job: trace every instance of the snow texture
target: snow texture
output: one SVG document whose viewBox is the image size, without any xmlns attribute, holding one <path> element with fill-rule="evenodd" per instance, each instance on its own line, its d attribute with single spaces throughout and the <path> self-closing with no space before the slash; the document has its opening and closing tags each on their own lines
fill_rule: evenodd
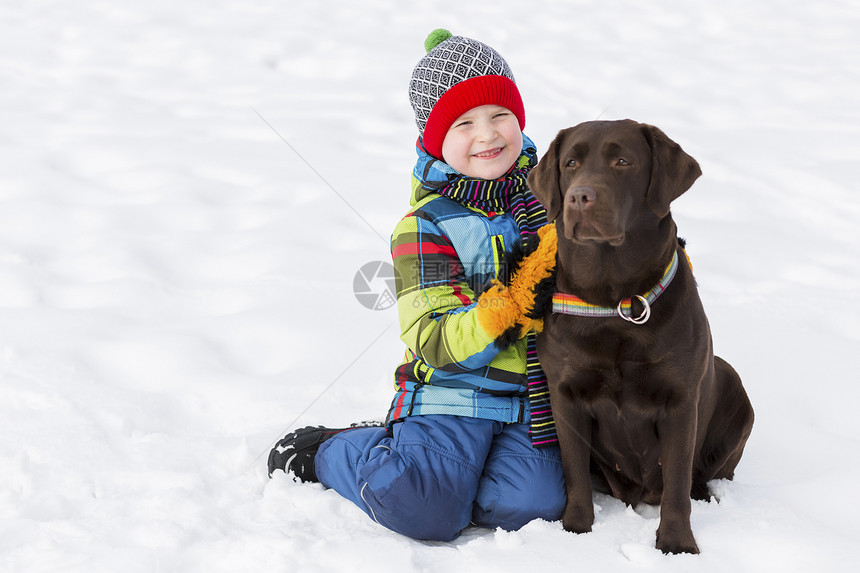
<svg viewBox="0 0 860 573">
<path fill-rule="evenodd" d="M 37 0 L 2 3 L 0 18 L 0 572 L 256 571 L 319 572 L 581 571 L 826 572 L 854 569 L 860 545 L 860 436 L 858 354 L 860 347 L 860 200 L 857 181 L 860 152 L 860 5 L 853 1 L 781 2 L 776 0 L 493 2 L 298 1 Z M 392 394 L 392 371 L 402 355 L 395 308 L 372 311 L 353 296 L 354 275 L 368 262 L 389 260 L 387 237 L 407 208 L 416 132 L 406 88 L 428 32 L 439 26 L 490 43 L 509 61 L 527 105 L 527 132 L 543 152 L 557 130 L 586 120 L 631 118 L 660 127 L 700 161 L 705 175 L 672 208 L 693 263 L 719 352 L 739 370 L 756 409 L 757 423 L 734 481 L 713 483 L 714 503 L 693 503 L 692 524 L 702 555 L 663 556 L 654 546 L 659 508 L 629 508 L 613 498 L 598 496 L 594 532 L 570 535 L 557 523 L 533 522 L 517 532 L 469 529 L 454 543 L 423 543 L 385 530 L 331 490 L 266 475 L 265 454 L 288 429 L 310 424 L 336 425 L 383 417 Z"/>
</svg>

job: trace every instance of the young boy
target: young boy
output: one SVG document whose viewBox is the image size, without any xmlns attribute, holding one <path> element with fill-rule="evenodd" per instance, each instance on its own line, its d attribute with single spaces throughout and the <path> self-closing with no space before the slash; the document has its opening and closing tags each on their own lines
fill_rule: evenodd
<svg viewBox="0 0 860 573">
<path fill-rule="evenodd" d="M 546 221 L 546 212 L 525 185 L 528 171 L 536 162 L 536 149 L 522 132 L 525 122 L 523 103 L 508 65 L 494 49 L 474 40 L 436 29 L 424 43 L 428 53 L 413 70 L 409 93 L 419 131 L 410 211 L 394 229 L 391 246 L 396 273 L 401 336 L 407 347 L 406 358 L 395 372 L 396 393 L 384 425 L 333 429 L 309 426 L 289 434 L 270 452 L 269 471 L 290 470 L 302 481 L 318 481 L 354 502 L 376 522 L 412 538 L 445 541 L 455 539 L 468 524 L 514 530 L 534 519 L 558 520 L 564 507 L 565 493 L 558 449 L 552 439 L 529 427 L 543 408 L 528 398 L 529 373 L 540 372 L 536 362 L 527 364 L 534 323 L 527 315 L 530 284 L 490 285 L 503 272 L 503 256 L 513 245 L 531 242 Z"/>
</svg>

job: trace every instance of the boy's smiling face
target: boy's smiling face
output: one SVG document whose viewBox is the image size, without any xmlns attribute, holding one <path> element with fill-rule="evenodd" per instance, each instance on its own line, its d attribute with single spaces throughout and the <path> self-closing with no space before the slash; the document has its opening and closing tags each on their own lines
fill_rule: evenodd
<svg viewBox="0 0 860 573">
<path fill-rule="evenodd" d="M 496 105 L 483 105 L 471 109 L 460 116 L 453 122 L 444 139 L 442 146 L 443 161 L 464 175 L 471 177 L 492 180 L 500 178 L 510 169 L 521 153 L 522 147 L 522 134 L 516 117 L 509 109 Z"/>
</svg>

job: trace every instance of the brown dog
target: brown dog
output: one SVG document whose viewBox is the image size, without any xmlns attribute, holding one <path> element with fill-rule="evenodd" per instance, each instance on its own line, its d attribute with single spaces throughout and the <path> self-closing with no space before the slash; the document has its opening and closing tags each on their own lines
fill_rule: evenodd
<svg viewBox="0 0 860 573">
<path fill-rule="evenodd" d="M 590 463 L 614 496 L 631 505 L 641 502 L 662 505 L 656 545 L 665 553 L 699 553 L 690 525 L 691 499 L 709 499 L 708 480 L 732 477 L 753 424 L 753 410 L 738 375 L 726 362 L 714 356 L 709 325 L 670 211 L 670 203 L 687 190 L 701 173 L 698 163 L 656 127 L 625 120 L 588 122 L 560 132 L 529 178 L 529 185 L 558 227 L 557 294 L 538 341 L 538 355 L 547 376 L 562 456 L 567 492 L 563 521 L 565 529 L 576 532 L 590 532 L 594 518 Z M 569 309 L 584 316 L 557 313 Z"/>
</svg>

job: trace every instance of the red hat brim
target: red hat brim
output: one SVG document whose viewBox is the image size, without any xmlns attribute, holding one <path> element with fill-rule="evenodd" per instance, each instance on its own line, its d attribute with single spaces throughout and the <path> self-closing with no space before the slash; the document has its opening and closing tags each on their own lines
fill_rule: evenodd
<svg viewBox="0 0 860 573">
<path fill-rule="evenodd" d="M 484 75 L 471 78 L 458 83 L 450 88 L 441 96 L 431 112 L 422 135 L 424 147 L 430 155 L 442 160 L 442 144 L 447 133 L 454 121 L 468 110 L 484 105 L 498 105 L 509 109 L 518 120 L 521 131 L 525 126 L 525 117 L 523 101 L 515 83 L 507 77 L 498 75 Z"/>
</svg>

